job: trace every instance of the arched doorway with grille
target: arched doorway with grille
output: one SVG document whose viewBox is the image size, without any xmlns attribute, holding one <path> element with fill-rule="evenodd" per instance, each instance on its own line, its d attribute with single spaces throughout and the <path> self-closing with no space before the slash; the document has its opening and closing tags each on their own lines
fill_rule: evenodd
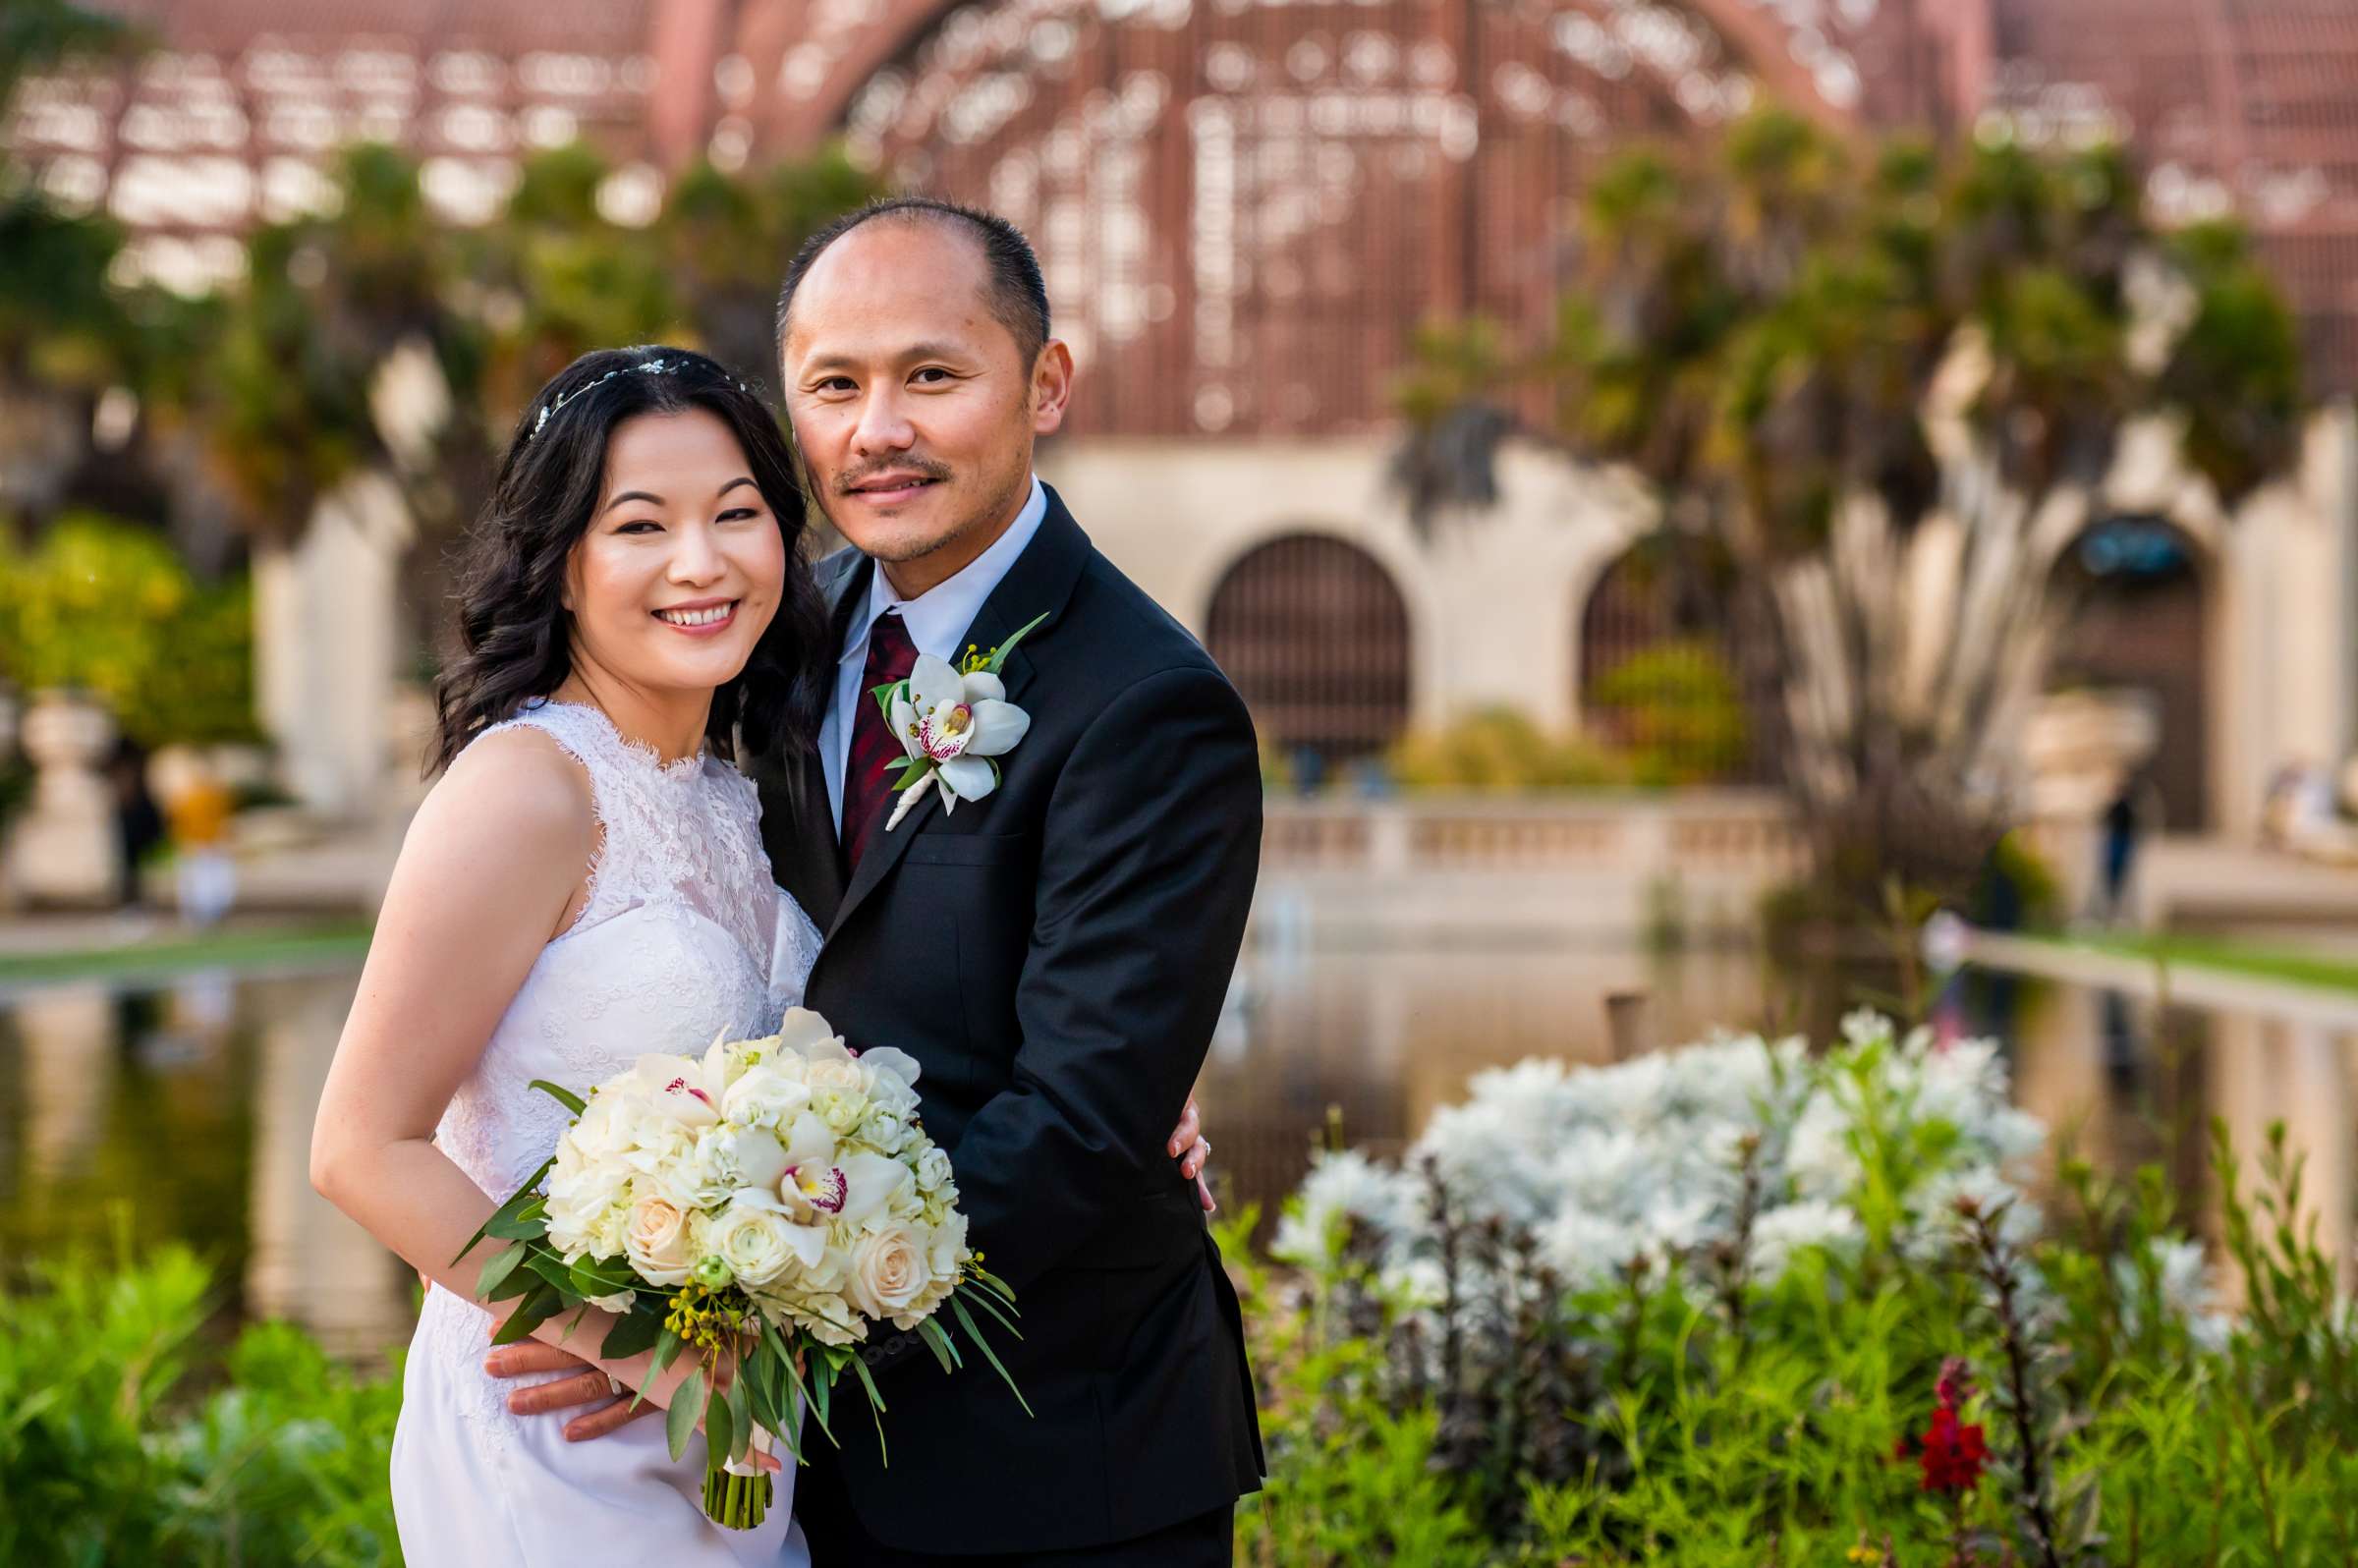
<svg viewBox="0 0 2358 1568">
<path fill-rule="evenodd" d="M 1412 697 L 1410 619 L 1405 599 L 1386 569 L 1368 550 L 1331 535 L 1296 532 L 1257 545 L 1230 566 L 1213 590 L 1206 623 L 1207 647 L 1248 702 L 1263 747 L 1285 762 L 1299 780 L 1310 783 L 1391 747 L 1409 724 Z"/>
<path fill-rule="evenodd" d="M 2159 726 L 2156 749 L 2144 770 L 2161 802 L 2163 827 L 2172 832 L 2198 831 L 2212 823 L 2209 734 L 2211 639 L 2200 545 L 2182 529 L 2160 516 L 2132 515 L 2106 518 L 2086 529 L 2056 563 L 2049 581 L 2063 624 L 2048 668 L 2047 690 L 2135 695 L 2149 706 Z"/>
<path fill-rule="evenodd" d="M 1591 736 L 1631 754 L 1644 783 L 1751 783 L 1773 778 L 1776 692 L 1749 684 L 1739 641 L 1747 615 L 1734 588 L 1734 569 L 1724 550 L 1710 541 L 1663 532 L 1642 537 L 1608 564 L 1578 603 L 1575 691 L 1582 725 Z"/>
</svg>

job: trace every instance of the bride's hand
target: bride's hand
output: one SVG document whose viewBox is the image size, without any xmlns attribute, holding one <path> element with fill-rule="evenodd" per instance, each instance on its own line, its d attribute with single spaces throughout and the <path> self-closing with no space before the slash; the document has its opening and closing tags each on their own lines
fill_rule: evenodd
<svg viewBox="0 0 2358 1568">
<path fill-rule="evenodd" d="M 503 1379 L 564 1372 L 570 1375 L 511 1390 L 505 1401 L 510 1412 L 519 1416 L 533 1416 L 584 1409 L 565 1424 L 563 1432 L 568 1441 L 583 1441 L 604 1436 L 641 1418 L 659 1412 L 663 1407 L 651 1399 L 634 1402 L 632 1389 L 619 1385 L 592 1362 L 559 1348 L 530 1340 L 491 1348 L 482 1363 L 487 1375 Z"/>
<path fill-rule="evenodd" d="M 1178 1160 L 1182 1176 L 1196 1181 L 1204 1212 L 1217 1213 L 1217 1205 L 1204 1173 L 1210 1150 L 1209 1143 L 1202 1137 L 1202 1123 L 1198 1105 L 1191 1092 L 1184 1106 L 1181 1118 L 1166 1144 L 1166 1152 Z"/>
<path fill-rule="evenodd" d="M 561 1372 L 572 1374 L 510 1391 L 505 1403 L 518 1416 L 549 1414 L 586 1406 L 597 1407 L 568 1421 L 563 1430 L 568 1441 L 587 1441 L 607 1435 L 638 1419 L 662 1410 L 696 1365 L 684 1359 L 667 1368 L 649 1397 L 635 1402 L 631 1389 L 614 1381 L 597 1364 L 554 1346 L 531 1340 L 491 1348 L 483 1362 L 485 1372 L 500 1379 Z M 725 1388 L 734 1367 L 724 1358 L 719 1371 L 720 1385 Z M 765 1454 L 758 1462 L 776 1472 L 784 1467 L 774 1456 Z"/>
</svg>

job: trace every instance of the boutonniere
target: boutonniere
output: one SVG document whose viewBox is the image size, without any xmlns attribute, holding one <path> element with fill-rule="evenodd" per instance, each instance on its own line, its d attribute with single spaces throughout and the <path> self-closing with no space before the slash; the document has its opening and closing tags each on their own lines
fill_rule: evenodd
<svg viewBox="0 0 2358 1568">
<path fill-rule="evenodd" d="M 876 688 L 871 692 L 906 754 L 892 786 L 901 793 L 884 828 L 889 833 L 924 795 L 928 783 L 938 788 L 945 813 L 953 811 L 958 800 L 980 801 L 994 792 L 1000 780 L 999 758 L 1027 734 L 1031 720 L 1024 710 L 1007 701 L 1000 671 L 1019 642 L 1047 618 L 1043 612 L 987 653 L 971 648 L 958 665 L 921 652 L 908 679 Z"/>
</svg>

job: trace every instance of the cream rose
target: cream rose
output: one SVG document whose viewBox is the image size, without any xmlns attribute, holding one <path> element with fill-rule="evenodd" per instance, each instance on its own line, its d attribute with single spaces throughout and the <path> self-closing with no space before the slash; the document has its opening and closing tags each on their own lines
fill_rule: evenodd
<svg viewBox="0 0 2358 1568">
<path fill-rule="evenodd" d="M 853 1250 L 845 1295 L 866 1316 L 882 1319 L 904 1312 L 932 1279 L 925 1253 L 911 1227 L 896 1223 L 862 1239 Z"/>
<path fill-rule="evenodd" d="M 737 1281 L 751 1288 L 770 1283 L 802 1253 L 816 1255 L 823 1251 L 823 1233 L 814 1233 L 815 1245 L 799 1245 L 794 1232 L 809 1229 L 792 1225 L 777 1213 L 739 1203 L 717 1220 L 707 1240 L 715 1252 L 726 1262 Z"/>
<path fill-rule="evenodd" d="M 657 1286 L 675 1286 L 686 1283 L 695 1256 L 686 1213 L 661 1198 L 643 1199 L 634 1212 L 625 1240 L 625 1256 L 643 1279 Z"/>
</svg>

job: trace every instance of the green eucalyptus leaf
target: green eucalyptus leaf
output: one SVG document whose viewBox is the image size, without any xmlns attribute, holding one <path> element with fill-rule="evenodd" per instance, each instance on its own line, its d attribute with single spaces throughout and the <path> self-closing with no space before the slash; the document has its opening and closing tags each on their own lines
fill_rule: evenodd
<svg viewBox="0 0 2358 1568">
<path fill-rule="evenodd" d="M 700 1367 L 690 1374 L 675 1394 L 667 1414 L 666 1428 L 670 1457 L 676 1463 L 683 1458 L 695 1428 L 700 1406 L 703 1395 L 704 1373 Z"/>
<path fill-rule="evenodd" d="M 635 1305 L 632 1311 L 620 1316 L 609 1330 L 601 1347 L 601 1355 L 607 1360 L 622 1360 L 652 1348 L 663 1331 L 661 1317 L 655 1313 Z"/>
<path fill-rule="evenodd" d="M 711 1465 L 716 1466 L 734 1455 L 734 1408 L 716 1380 L 706 1396 L 703 1423 Z"/>
</svg>

